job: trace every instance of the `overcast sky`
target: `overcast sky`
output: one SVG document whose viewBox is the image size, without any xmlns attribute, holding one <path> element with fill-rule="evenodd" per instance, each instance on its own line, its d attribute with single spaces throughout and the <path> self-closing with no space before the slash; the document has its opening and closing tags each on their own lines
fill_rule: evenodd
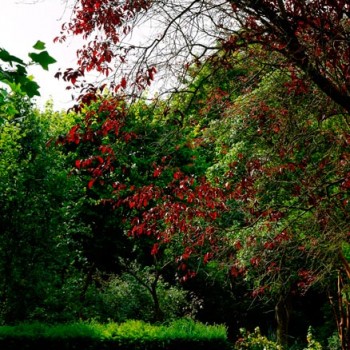
<svg viewBox="0 0 350 350">
<path fill-rule="evenodd" d="M 53 77 L 59 67 L 65 68 L 74 66 L 77 43 L 69 39 L 67 43 L 61 44 L 53 44 L 53 38 L 59 35 L 62 23 L 66 20 L 70 13 L 69 9 L 65 11 L 65 1 L 59 0 L 40 0 L 33 4 L 34 0 L 1 0 L 0 23 L 0 47 L 4 48 L 12 54 L 29 61 L 27 54 L 32 51 L 32 46 L 39 40 L 45 42 L 48 51 L 57 61 L 57 63 L 49 66 L 49 71 L 45 71 L 40 68 L 34 68 L 29 71 L 34 75 L 36 80 L 41 87 L 40 92 L 42 96 L 37 101 L 40 107 L 52 96 L 54 102 L 55 109 L 66 109 L 72 105 L 71 94 L 65 89 L 66 85 L 65 82 L 58 81 Z"/>
</svg>

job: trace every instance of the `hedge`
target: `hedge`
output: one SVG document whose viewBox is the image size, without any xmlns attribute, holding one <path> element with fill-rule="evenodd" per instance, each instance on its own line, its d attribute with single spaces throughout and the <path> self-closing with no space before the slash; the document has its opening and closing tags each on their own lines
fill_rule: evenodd
<svg viewBox="0 0 350 350">
<path fill-rule="evenodd" d="M 81 322 L 70 324 L 64 324 L 50 325 L 38 323 L 27 323 L 14 326 L 0 326 L 0 350 L 35 350 L 39 349 L 56 350 L 108 350 L 112 349 L 127 350 L 228 350 L 230 345 L 227 339 L 227 331 L 224 325 L 207 325 L 188 319 L 181 319 L 166 325 L 153 325 L 140 321 L 131 320 L 121 324 L 114 323 L 102 324 L 95 322 Z"/>
</svg>

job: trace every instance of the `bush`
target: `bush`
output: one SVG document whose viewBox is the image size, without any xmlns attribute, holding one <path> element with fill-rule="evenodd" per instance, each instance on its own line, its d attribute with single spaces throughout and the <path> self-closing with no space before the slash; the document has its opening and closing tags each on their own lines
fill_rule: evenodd
<svg viewBox="0 0 350 350">
<path fill-rule="evenodd" d="M 313 334 L 312 332 L 312 328 L 310 327 L 308 328 L 307 339 L 307 348 L 303 349 L 306 350 L 322 350 L 322 347 L 320 343 L 315 339 Z"/>
<path fill-rule="evenodd" d="M 341 350 L 341 344 L 338 332 L 335 332 L 332 336 L 327 339 L 328 341 L 328 349 L 331 350 Z"/>
<path fill-rule="evenodd" d="M 104 313 L 110 318 L 118 322 L 124 322 L 129 319 L 139 319 L 150 323 L 154 318 L 154 302 L 148 289 L 130 274 L 125 273 L 120 276 L 114 276 L 105 284 L 101 293 L 101 298 L 105 309 Z M 168 285 L 161 277 L 157 284 L 157 294 L 159 301 L 160 307 L 164 315 L 164 320 L 169 321 L 182 316 L 186 306 L 188 304 L 186 298 L 187 292 L 177 287 Z M 140 271 L 145 284 L 153 279 L 152 273 L 145 268 Z"/>
<path fill-rule="evenodd" d="M 6 326 L 0 327 L 0 348 L 8 350 L 16 349 L 26 349 L 30 350 L 40 348 L 55 350 L 73 349 L 96 350 L 108 349 L 133 350 L 137 349 L 158 350 L 162 349 L 173 350 L 178 350 L 191 347 L 200 350 L 224 350 L 229 348 L 226 329 L 223 325 L 209 326 L 187 319 L 183 319 L 172 322 L 167 326 L 156 326 L 140 321 L 130 321 L 120 324 L 113 323 L 101 324 L 95 322 L 85 323 L 81 322 L 71 324 L 50 326 L 43 324 L 23 324 L 16 326 Z"/>
<path fill-rule="evenodd" d="M 236 343 L 234 349 L 236 350 L 282 350 L 282 347 L 275 342 L 270 340 L 266 337 L 261 334 L 259 327 L 256 327 L 253 333 L 249 333 L 244 329 L 240 329 L 242 336 Z"/>
</svg>

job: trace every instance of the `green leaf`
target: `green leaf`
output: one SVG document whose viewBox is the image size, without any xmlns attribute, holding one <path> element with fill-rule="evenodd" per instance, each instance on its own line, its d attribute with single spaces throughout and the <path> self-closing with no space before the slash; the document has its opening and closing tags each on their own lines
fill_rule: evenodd
<svg viewBox="0 0 350 350">
<path fill-rule="evenodd" d="M 4 61 L 5 62 L 10 62 L 10 63 L 14 62 L 18 63 L 22 65 L 25 65 L 25 63 L 19 58 L 10 54 L 7 50 L 3 49 L 0 49 L 0 60 Z"/>
<path fill-rule="evenodd" d="M 39 90 L 40 86 L 34 81 L 28 78 L 24 77 L 23 80 L 20 81 L 21 86 L 21 90 L 25 93 L 26 93 L 28 97 L 40 96 L 40 94 Z"/>
<path fill-rule="evenodd" d="M 39 90 L 40 86 L 34 81 L 29 77 L 16 75 L 14 78 L 10 76 L 10 79 L 1 81 L 8 85 L 12 91 L 19 94 L 24 93 L 29 97 L 40 96 L 40 94 Z"/>
<path fill-rule="evenodd" d="M 25 67 L 23 66 L 17 66 L 17 71 L 12 73 L 14 74 L 14 75 L 19 77 L 21 76 L 25 76 L 27 75 L 27 71 Z"/>
<path fill-rule="evenodd" d="M 51 64 L 58 62 L 55 59 L 49 55 L 47 51 L 43 51 L 38 54 L 36 53 L 30 53 L 28 54 L 29 56 L 33 61 L 33 62 L 37 63 L 41 65 L 43 69 L 48 70 L 48 65 Z"/>
<path fill-rule="evenodd" d="M 39 40 L 38 40 L 34 46 L 33 47 L 34 49 L 42 51 L 43 50 L 46 48 L 46 44 L 43 42 Z"/>
</svg>

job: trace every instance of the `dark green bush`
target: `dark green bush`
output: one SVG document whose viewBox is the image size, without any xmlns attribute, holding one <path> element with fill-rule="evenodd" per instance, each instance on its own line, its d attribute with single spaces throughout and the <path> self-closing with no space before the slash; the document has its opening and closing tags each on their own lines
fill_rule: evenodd
<svg viewBox="0 0 350 350">
<path fill-rule="evenodd" d="M 101 298 L 102 304 L 109 318 L 118 322 L 123 322 L 129 319 L 140 319 L 147 322 L 154 320 L 154 301 L 149 290 L 144 286 L 155 278 L 148 267 L 140 267 L 133 263 L 132 270 L 141 278 L 145 284 L 141 284 L 132 274 L 124 273 L 119 276 L 111 276 L 110 280 L 104 283 L 102 290 L 99 294 Z M 184 314 L 182 310 L 186 307 L 187 303 L 186 296 L 187 292 L 179 287 L 172 286 L 167 283 L 160 277 L 157 284 L 157 295 L 163 315 L 164 321 L 172 320 L 180 317 Z"/>
</svg>

